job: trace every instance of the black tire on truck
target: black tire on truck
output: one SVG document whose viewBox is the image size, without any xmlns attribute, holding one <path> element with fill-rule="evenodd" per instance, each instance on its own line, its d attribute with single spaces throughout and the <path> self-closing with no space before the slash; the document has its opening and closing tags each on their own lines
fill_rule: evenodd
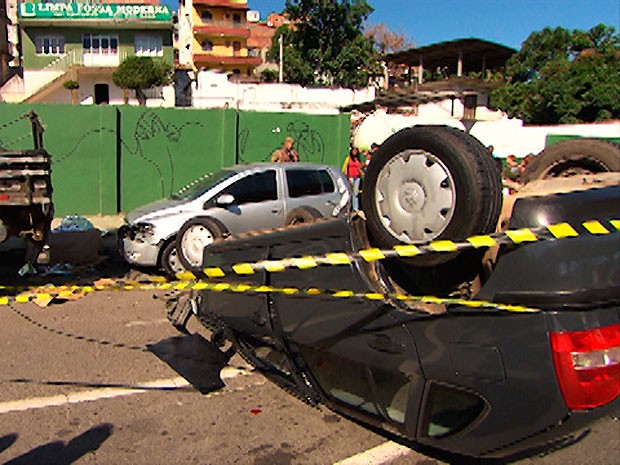
<svg viewBox="0 0 620 465">
<path fill-rule="evenodd" d="M 564 177 L 581 174 L 592 174 L 604 172 L 613 172 L 620 171 L 620 146 L 605 140 L 589 138 L 577 138 L 564 141 L 551 145 L 535 156 L 527 166 L 522 178 L 525 183 L 540 179 L 559 177 Z"/>
<path fill-rule="evenodd" d="M 496 164 L 488 151 L 477 139 L 457 129 L 441 126 L 420 126 L 399 131 L 384 142 L 370 164 L 364 181 L 363 202 L 371 246 L 389 248 L 399 244 L 422 244 L 436 240 L 447 239 L 458 241 L 473 235 L 490 233 L 495 230 L 500 213 L 502 199 L 500 174 Z M 483 251 L 471 250 L 458 253 L 426 255 L 410 259 L 386 261 L 386 268 L 393 272 L 393 276 L 408 283 L 422 283 L 424 276 L 432 276 L 432 287 L 423 286 L 425 290 L 442 291 L 473 277 L 479 270 Z M 414 285 L 417 291 L 423 288 Z"/>
</svg>

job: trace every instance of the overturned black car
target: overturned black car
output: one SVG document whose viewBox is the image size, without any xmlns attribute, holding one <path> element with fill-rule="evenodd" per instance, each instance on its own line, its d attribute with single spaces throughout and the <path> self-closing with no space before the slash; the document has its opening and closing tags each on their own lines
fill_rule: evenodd
<svg viewBox="0 0 620 465">
<path fill-rule="evenodd" d="M 280 385 L 310 404 L 321 403 L 344 415 L 415 446 L 477 458 L 507 457 L 553 442 L 599 418 L 620 411 L 620 229 L 617 216 L 620 203 L 620 185 L 588 187 L 571 192 L 521 197 L 501 215 L 501 185 L 496 167 L 481 146 L 451 128 L 396 135 L 388 139 L 369 167 L 363 196 L 364 215 L 220 241 L 205 248 L 203 268 L 194 273 L 217 284 L 197 295 L 197 317 L 214 332 L 214 341 L 229 340 L 246 359 Z M 492 235 L 499 220 L 500 228 L 514 234 Z M 427 253 L 429 241 L 438 253 Z M 394 256 L 382 252 L 387 248 L 397 251 Z"/>
</svg>

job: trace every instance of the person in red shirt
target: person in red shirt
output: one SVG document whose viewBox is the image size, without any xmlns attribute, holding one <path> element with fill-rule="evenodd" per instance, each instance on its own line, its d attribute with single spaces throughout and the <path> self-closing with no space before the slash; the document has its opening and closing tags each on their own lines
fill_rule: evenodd
<svg viewBox="0 0 620 465">
<path fill-rule="evenodd" d="M 343 171 L 347 177 L 352 187 L 352 206 L 353 210 L 359 210 L 359 195 L 361 180 L 363 174 L 364 164 L 361 159 L 359 149 L 356 147 L 352 147 L 346 159 L 343 167 Z"/>
</svg>

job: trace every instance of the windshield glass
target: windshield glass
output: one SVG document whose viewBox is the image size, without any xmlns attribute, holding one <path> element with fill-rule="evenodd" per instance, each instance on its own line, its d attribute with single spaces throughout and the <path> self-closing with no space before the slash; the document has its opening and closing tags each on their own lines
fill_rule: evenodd
<svg viewBox="0 0 620 465">
<path fill-rule="evenodd" d="M 208 190 L 238 173 L 234 170 L 222 170 L 217 172 L 207 174 L 189 184 L 180 190 L 175 194 L 171 196 L 172 199 L 177 200 L 192 200 L 197 198 Z"/>
</svg>

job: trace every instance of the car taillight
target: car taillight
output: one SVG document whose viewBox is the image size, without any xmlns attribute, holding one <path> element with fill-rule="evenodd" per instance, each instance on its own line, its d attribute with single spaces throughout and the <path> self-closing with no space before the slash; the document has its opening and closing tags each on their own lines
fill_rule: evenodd
<svg viewBox="0 0 620 465">
<path fill-rule="evenodd" d="M 556 373 L 565 403 L 572 410 L 582 410 L 594 408 L 609 403 L 620 395 L 620 324 L 588 330 L 571 332 L 550 332 L 550 338 Z"/>
</svg>

